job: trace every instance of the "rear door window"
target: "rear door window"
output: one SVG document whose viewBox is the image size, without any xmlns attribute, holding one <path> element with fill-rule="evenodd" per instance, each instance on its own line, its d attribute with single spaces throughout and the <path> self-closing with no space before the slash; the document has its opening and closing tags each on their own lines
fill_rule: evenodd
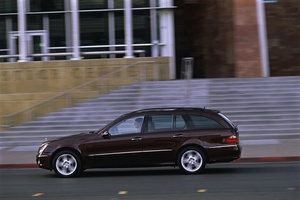
<svg viewBox="0 0 300 200">
<path fill-rule="evenodd" d="M 167 114 L 163 115 L 152 115 L 148 116 L 148 128 L 147 132 L 153 132 L 166 131 L 179 130 L 183 130 L 187 129 L 187 127 L 184 119 L 182 115 L 178 115 Z"/>
<path fill-rule="evenodd" d="M 149 123 L 151 123 L 151 127 L 152 126 L 150 130 L 147 131 L 150 132 L 165 131 L 169 131 L 173 129 L 173 115 L 151 115 L 153 116 L 149 116 Z"/>
<path fill-rule="evenodd" d="M 224 128 L 221 124 L 216 121 L 215 120 L 205 116 L 199 115 L 189 115 L 189 118 L 191 123 L 191 127 L 194 129 L 211 129 Z"/>
</svg>

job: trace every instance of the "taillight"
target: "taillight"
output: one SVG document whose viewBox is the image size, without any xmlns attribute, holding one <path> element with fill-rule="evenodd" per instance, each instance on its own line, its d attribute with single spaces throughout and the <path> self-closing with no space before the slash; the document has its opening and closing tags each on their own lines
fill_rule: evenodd
<svg viewBox="0 0 300 200">
<path fill-rule="evenodd" d="M 224 138 L 224 142 L 228 144 L 238 144 L 239 141 L 237 135 L 233 134 L 228 137 Z"/>
</svg>

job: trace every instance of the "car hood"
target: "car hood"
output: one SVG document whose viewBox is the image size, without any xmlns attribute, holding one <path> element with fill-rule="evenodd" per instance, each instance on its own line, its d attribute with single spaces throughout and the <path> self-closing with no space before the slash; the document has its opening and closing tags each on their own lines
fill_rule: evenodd
<svg viewBox="0 0 300 200">
<path fill-rule="evenodd" d="M 49 141 L 49 142 L 53 143 L 51 142 L 59 142 L 69 140 L 74 140 L 72 141 L 79 140 L 83 140 L 87 138 L 90 138 L 91 136 L 95 136 L 96 134 L 92 132 L 87 132 L 89 133 L 82 133 L 71 135 L 66 136 L 62 137 Z"/>
</svg>

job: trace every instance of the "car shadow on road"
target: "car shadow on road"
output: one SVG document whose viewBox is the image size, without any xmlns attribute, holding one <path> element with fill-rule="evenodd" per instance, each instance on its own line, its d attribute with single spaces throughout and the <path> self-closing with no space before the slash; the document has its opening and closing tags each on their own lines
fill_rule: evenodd
<svg viewBox="0 0 300 200">
<path fill-rule="evenodd" d="M 179 175 L 189 176 L 205 174 L 221 174 L 236 173 L 239 171 L 236 167 L 235 169 L 226 167 L 222 168 L 218 167 L 219 168 L 205 168 L 201 173 L 197 174 L 187 174 L 181 171 L 178 167 L 174 168 L 170 167 L 161 167 L 157 168 L 133 168 L 103 169 L 99 169 L 87 170 L 82 173 L 78 176 L 78 178 L 91 177 L 116 177 L 137 176 L 158 176 Z"/>
</svg>

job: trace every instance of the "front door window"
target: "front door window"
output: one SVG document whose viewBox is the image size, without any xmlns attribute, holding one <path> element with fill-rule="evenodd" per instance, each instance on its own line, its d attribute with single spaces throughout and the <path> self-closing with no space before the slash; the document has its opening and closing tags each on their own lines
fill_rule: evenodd
<svg viewBox="0 0 300 200">
<path fill-rule="evenodd" d="M 139 117 L 134 117 L 123 120 L 110 128 L 108 132 L 112 135 L 122 135 L 126 134 L 137 133 L 141 132 L 143 121 L 144 117 L 142 116 L 137 116 Z"/>
</svg>

